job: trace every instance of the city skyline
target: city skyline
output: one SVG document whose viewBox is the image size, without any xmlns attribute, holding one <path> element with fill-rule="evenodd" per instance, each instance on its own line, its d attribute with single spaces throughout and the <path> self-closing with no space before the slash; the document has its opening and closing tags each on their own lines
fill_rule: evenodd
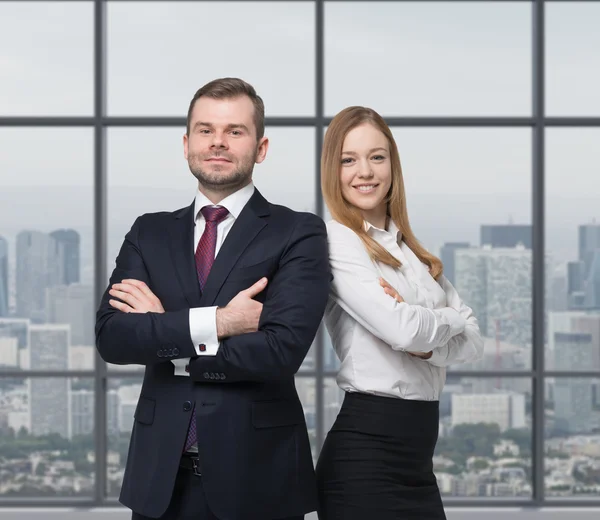
<svg viewBox="0 0 600 520">
<path fill-rule="evenodd" d="M 46 234 L 22 230 L 18 235 L 16 275 L 23 280 L 19 287 L 32 300 L 33 290 L 46 293 L 43 307 L 20 306 L 18 289 L 11 306 L 12 315 L 0 317 L 0 369 L 24 370 L 24 378 L 0 379 L 0 453 L 10 453 L 0 471 L 10 477 L 13 473 L 13 459 L 18 462 L 32 435 L 55 447 L 59 437 L 68 442 L 63 449 L 79 446 L 70 456 L 74 460 L 55 465 L 43 449 L 31 452 L 31 476 L 26 479 L 34 495 L 48 470 L 58 475 L 75 472 L 76 476 L 51 484 L 56 495 L 73 487 L 83 495 L 93 490 L 93 469 L 89 461 L 93 455 L 94 387 L 80 378 L 27 378 L 27 370 L 94 370 L 92 286 L 82 285 L 79 278 L 81 237 L 71 229 L 59 229 Z M 434 461 L 438 483 L 444 496 L 526 497 L 531 495 L 531 380 L 500 377 L 455 377 L 449 368 L 448 383 L 440 402 L 440 436 Z M 464 370 L 526 371 L 531 367 L 531 265 L 530 226 L 481 224 L 479 244 L 464 243 L 451 249 L 456 288 L 478 317 L 485 344 L 483 359 L 471 367 L 457 367 Z M 549 497 L 567 493 L 579 496 L 600 490 L 600 483 L 582 476 L 596 463 L 596 454 L 592 450 L 582 459 L 577 438 L 600 445 L 600 383 L 584 379 L 563 378 L 547 382 L 546 404 L 551 406 L 545 417 L 548 443 L 562 439 L 546 457 L 553 476 L 545 483 Z M 571 308 L 566 277 L 559 293 L 550 295 L 549 301 L 561 309 L 546 308 L 548 319 L 547 370 L 557 366 L 570 371 L 600 370 L 600 309 Z M 126 447 L 142 379 L 119 382 L 119 369 L 143 369 L 143 367 L 109 367 L 115 387 L 107 393 L 107 413 L 109 494 L 118 492 L 126 455 Z M 589 265 L 587 272 L 594 274 L 595 251 L 600 251 L 600 224 L 582 224 L 578 229 L 578 262 Z M 316 460 L 314 378 L 299 373 L 297 381 Z M 343 396 L 332 378 L 326 378 L 325 428 L 332 426 Z M 325 369 L 333 372 L 339 366 L 327 335 Z M 26 488 L 11 477 L 0 491 L 21 496 Z M 475 436 L 486 441 L 469 451 L 460 441 Z M 571 458 L 579 476 L 570 475 L 559 461 Z M 314 350 L 310 351 L 301 370 L 315 370 Z"/>
</svg>

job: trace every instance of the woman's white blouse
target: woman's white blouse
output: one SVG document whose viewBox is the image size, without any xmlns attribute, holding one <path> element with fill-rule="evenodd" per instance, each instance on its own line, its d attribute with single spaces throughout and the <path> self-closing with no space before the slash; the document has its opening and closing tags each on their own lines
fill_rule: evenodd
<svg viewBox="0 0 600 520">
<path fill-rule="evenodd" d="M 445 382 L 446 366 L 479 360 L 483 353 L 483 343 L 477 321 L 471 309 L 463 303 L 453 285 L 442 275 L 437 282 L 432 278 L 428 269 L 404 242 L 395 224 L 391 221 L 388 231 L 376 228 L 365 222 L 366 232 L 402 263 L 398 269 L 371 260 L 360 238 L 350 229 L 333 220 L 327 224 L 333 282 L 325 316 L 325 323 L 341 365 L 337 378 L 338 386 L 344 390 L 417 400 L 438 400 Z M 381 276 L 405 299 L 401 304 L 385 293 L 379 282 Z M 432 352 L 432 356 L 426 360 L 408 355 L 412 352 Z"/>
</svg>

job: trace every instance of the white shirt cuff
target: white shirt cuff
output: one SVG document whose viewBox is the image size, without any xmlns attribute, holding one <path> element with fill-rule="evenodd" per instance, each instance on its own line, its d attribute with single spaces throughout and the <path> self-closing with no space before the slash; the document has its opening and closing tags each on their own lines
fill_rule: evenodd
<svg viewBox="0 0 600 520">
<path fill-rule="evenodd" d="M 209 307 L 191 308 L 189 312 L 190 335 L 196 352 L 198 356 L 213 356 L 217 354 L 219 348 L 219 344 L 217 335 L 216 314 L 217 306 Z"/>
<path fill-rule="evenodd" d="M 439 312 L 445 317 L 446 317 L 450 326 L 448 337 L 444 339 L 441 343 L 442 345 L 446 344 L 449 339 L 454 336 L 463 332 L 467 323 L 465 318 L 456 310 L 450 307 L 446 307 L 439 309 L 435 310 Z"/>
</svg>

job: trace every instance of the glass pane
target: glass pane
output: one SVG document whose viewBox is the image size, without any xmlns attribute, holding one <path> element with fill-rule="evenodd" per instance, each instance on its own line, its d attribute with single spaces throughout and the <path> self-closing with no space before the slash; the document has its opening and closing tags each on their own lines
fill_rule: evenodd
<svg viewBox="0 0 600 520">
<path fill-rule="evenodd" d="M 213 78 L 239 76 L 253 85 L 264 100 L 267 116 L 292 115 L 313 115 L 315 103 L 315 32 L 314 2 L 235 2 L 224 4 L 220 2 L 111 2 L 108 7 L 108 110 L 111 115 L 184 115 L 196 90 Z"/>
<path fill-rule="evenodd" d="M 84 369 L 94 367 L 94 323 L 95 305 L 93 293 L 93 143 L 91 129 L 4 128 L 0 130 L 0 171 L 7 172 L 0 185 L 0 317 L 16 323 L 0 331 L 0 338 L 7 346 L 8 364 L 25 369 Z M 53 332 L 47 337 L 14 332 L 35 326 Z M 27 348 L 33 349 L 31 357 L 17 355 Z M 16 334 L 24 334 L 16 347 L 12 339 Z M 35 142 L 35 153 L 31 153 L 31 144 Z M 35 366 L 26 365 L 30 360 Z"/>
<path fill-rule="evenodd" d="M 185 130 L 174 128 L 117 128 L 109 130 L 108 137 L 108 247 L 107 270 L 110 277 L 115 265 L 115 260 L 125 235 L 137 217 L 145 213 L 159 211 L 174 211 L 192 203 L 196 194 L 197 184 L 183 156 L 182 139 Z M 315 212 L 314 133 L 313 128 L 282 128 L 268 127 L 265 135 L 271 139 L 266 161 L 254 168 L 254 185 L 270 202 L 285 205 L 295 210 Z M 292 164 L 289 159 L 293 155 L 299 157 Z"/>
<path fill-rule="evenodd" d="M 597 469 L 600 464 L 600 380 L 583 378 L 556 378 L 546 380 L 546 411 L 545 478 L 546 496 L 553 498 L 581 498 L 597 499 L 600 482 L 600 474 Z"/>
<path fill-rule="evenodd" d="M 600 222 L 600 183 L 597 172 L 600 161 L 600 151 L 597 145 L 600 138 L 600 129 L 553 129 L 547 129 L 546 164 L 546 251 L 552 262 L 547 274 L 547 344 L 546 365 L 548 369 L 572 371 L 588 370 L 600 370 Z"/>
<path fill-rule="evenodd" d="M 527 378 L 454 378 L 450 375 L 440 401 L 439 435 L 434 458 L 434 470 L 442 495 L 457 497 L 531 497 L 531 381 Z M 344 395 L 333 378 L 325 378 L 325 433 L 330 430 L 339 412 Z"/>
<path fill-rule="evenodd" d="M 93 108 L 93 2 L 13 2 L 0 2 L 0 46 L 2 53 L 0 60 L 0 116 L 68 116 L 91 115 Z"/>
<path fill-rule="evenodd" d="M 107 496 L 112 497 L 118 497 L 122 484 L 124 471 L 126 464 L 134 418 L 134 414 L 141 390 L 142 382 L 141 378 L 123 378 L 117 379 L 109 378 L 107 388 L 107 437 L 108 441 L 107 460 Z"/>
<path fill-rule="evenodd" d="M 490 498 L 509 497 L 530 498 L 532 493 L 531 466 L 531 381 L 527 378 L 449 378 L 440 401 L 440 431 L 434 459 L 434 469 L 442 495 L 457 497 L 485 497 Z"/>
<path fill-rule="evenodd" d="M 95 468 L 94 419 L 94 382 L 92 378 L 18 378 L 0 377 L 0 450 L 1 500 L 5 498 L 24 498 L 92 496 L 94 491 Z"/>
<path fill-rule="evenodd" d="M 326 2 L 325 16 L 326 114 L 332 115 L 349 105 L 367 105 L 388 116 L 437 116 L 526 115 L 531 114 L 531 7 L 528 3 L 416 2 Z"/>
<path fill-rule="evenodd" d="M 600 89 L 600 76 L 598 72 L 598 54 L 600 50 L 600 34 L 597 29 L 600 18 L 600 4 L 596 2 L 565 1 L 548 3 L 546 7 L 546 92 L 547 114 L 553 116 L 583 116 L 600 115 L 600 101 L 597 93 Z"/>
</svg>

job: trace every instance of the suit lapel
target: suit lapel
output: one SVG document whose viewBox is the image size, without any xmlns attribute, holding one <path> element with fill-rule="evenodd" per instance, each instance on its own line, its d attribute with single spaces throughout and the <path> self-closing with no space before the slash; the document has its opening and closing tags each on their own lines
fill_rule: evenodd
<svg viewBox="0 0 600 520">
<path fill-rule="evenodd" d="M 200 304 L 204 306 L 212 306 L 222 286 L 231 270 L 245 250 L 258 234 L 266 225 L 266 221 L 263 217 L 269 216 L 270 211 L 269 204 L 255 188 L 254 193 L 234 223 L 219 251 L 215 259 L 205 285 Z"/>
<path fill-rule="evenodd" d="M 173 259 L 176 274 L 182 290 L 191 308 L 200 307 L 201 292 L 197 276 L 194 254 L 194 230 L 195 226 L 194 201 L 190 206 L 179 211 L 174 214 L 175 217 L 170 237 L 171 241 L 171 252 Z"/>
</svg>

